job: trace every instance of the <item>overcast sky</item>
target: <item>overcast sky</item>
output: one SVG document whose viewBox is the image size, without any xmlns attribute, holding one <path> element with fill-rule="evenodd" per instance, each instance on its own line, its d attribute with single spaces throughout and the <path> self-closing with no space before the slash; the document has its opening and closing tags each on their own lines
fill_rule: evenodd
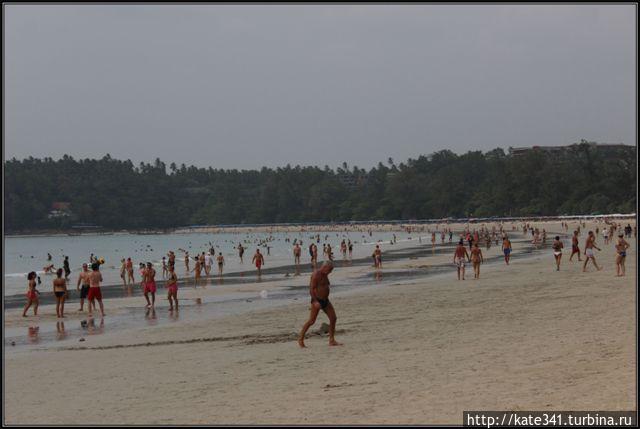
<svg viewBox="0 0 640 429">
<path fill-rule="evenodd" d="M 447 148 L 459 153 L 498 147 L 569 144 L 583 139 L 636 145 L 636 9 L 634 5 L 480 5 L 155 5 L 4 5 L 4 70 L 5 158 L 73 155 L 77 158 L 104 156 L 141 161 L 161 160 L 219 168 L 258 168 L 262 166 L 347 164 L 370 167 L 392 156 L 397 162 Z"/>
</svg>

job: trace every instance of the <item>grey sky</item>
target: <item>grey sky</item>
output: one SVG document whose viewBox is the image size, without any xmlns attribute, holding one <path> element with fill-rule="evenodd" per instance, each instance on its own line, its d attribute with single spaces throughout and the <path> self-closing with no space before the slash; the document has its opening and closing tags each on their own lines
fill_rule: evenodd
<svg viewBox="0 0 640 429">
<path fill-rule="evenodd" d="M 150 161 L 154 159 L 219 168 L 254 168 L 294 164 L 336 166 L 344 162 L 366 168 L 392 157 L 398 161 L 447 148 L 459 153 L 498 147 L 567 144 L 583 139 L 636 144 L 636 9 L 634 5 L 480 5 L 148 5 L 5 5 L 4 49 L 5 59 L 5 157 L 100 157 L 108 152 L 115 158 Z"/>
</svg>

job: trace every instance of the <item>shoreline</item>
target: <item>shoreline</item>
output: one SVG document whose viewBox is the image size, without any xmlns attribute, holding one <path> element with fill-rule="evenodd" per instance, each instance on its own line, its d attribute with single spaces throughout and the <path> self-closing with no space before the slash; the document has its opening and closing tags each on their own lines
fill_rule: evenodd
<svg viewBox="0 0 640 429">
<path fill-rule="evenodd" d="M 452 243 L 439 244 L 434 249 L 426 243 L 415 246 L 386 250 L 383 259 L 385 263 L 443 254 L 451 254 L 456 245 L 453 241 Z M 247 270 L 224 273 L 222 279 L 217 275 L 201 276 L 204 286 L 213 286 L 220 284 L 240 286 L 253 283 L 258 279 L 256 270 L 254 266 L 248 265 Z M 294 264 L 281 265 L 265 268 L 263 266 L 261 281 L 265 282 L 285 279 L 289 277 L 310 275 L 312 271 L 310 263 L 304 262 L 297 271 Z M 121 283 L 100 285 L 104 299 L 138 296 L 143 296 L 139 282 L 125 286 Z M 371 266 L 371 257 L 366 257 L 343 260 L 337 258 L 333 260 L 336 267 L 362 267 Z M 12 309 L 24 306 L 24 293 L 4 296 L 4 309 Z M 513 254 L 512 258 L 522 257 L 523 253 L 527 255 L 531 254 L 533 248 L 524 236 L 519 231 L 514 233 L 521 237 L 512 239 L 513 244 L 527 243 L 530 245 L 524 247 L 523 252 Z M 68 286 L 69 294 L 66 303 L 73 301 L 79 301 L 80 293 L 70 281 Z M 53 292 L 40 292 L 40 306 L 54 303 Z M 156 284 L 158 289 L 157 296 L 162 292 L 168 280 L 161 278 L 161 271 L 157 270 Z M 193 287 L 194 277 L 178 278 L 178 288 Z M 550 247 L 548 243 L 539 249 Z M 317 262 L 321 265 L 322 261 Z"/>
<path fill-rule="evenodd" d="M 81 232 L 73 229 L 63 230 L 30 230 L 23 232 L 15 232 L 5 233 L 4 238 L 48 237 L 65 236 L 122 235 L 152 235 L 175 234 L 208 233 L 279 232 L 313 232 L 317 231 L 338 232 L 343 231 L 347 228 L 379 229 L 384 228 L 389 231 L 401 230 L 406 227 L 439 224 L 470 224 L 520 222 L 546 222 L 579 220 L 588 221 L 593 221 L 601 219 L 613 219 L 617 220 L 626 219 L 636 219 L 636 213 L 626 214 L 618 214 L 588 215 L 526 216 L 473 218 L 451 218 L 395 221 L 385 220 L 303 223 L 283 223 L 239 225 L 209 225 L 193 227 L 188 226 L 142 230 L 112 229 Z"/>
</svg>

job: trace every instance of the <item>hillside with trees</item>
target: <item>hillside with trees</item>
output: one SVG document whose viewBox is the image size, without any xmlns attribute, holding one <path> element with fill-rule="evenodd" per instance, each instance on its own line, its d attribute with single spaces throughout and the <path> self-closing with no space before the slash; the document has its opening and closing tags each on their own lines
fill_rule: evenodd
<svg viewBox="0 0 640 429">
<path fill-rule="evenodd" d="M 372 220 L 401 220 L 458 217 L 561 215 L 636 212 L 637 149 L 633 146 L 607 148 L 582 141 L 559 152 L 532 150 L 515 155 L 498 148 L 488 152 L 471 151 L 461 155 L 445 150 L 397 164 L 391 159 L 368 170 L 344 164 L 337 169 L 293 166 L 255 170 L 216 169 L 163 163 L 160 159 L 138 165 L 106 156 L 101 159 L 78 160 L 66 155 L 59 160 L 30 158 L 22 160 L 12 159 L 4 162 L 4 232 L 36 231 L 42 229 L 68 229 L 71 225 L 84 224 L 99 225 L 107 229 L 153 229 L 195 225 Z M 68 211 L 52 215 L 52 208 L 59 202 L 67 203 Z"/>
</svg>

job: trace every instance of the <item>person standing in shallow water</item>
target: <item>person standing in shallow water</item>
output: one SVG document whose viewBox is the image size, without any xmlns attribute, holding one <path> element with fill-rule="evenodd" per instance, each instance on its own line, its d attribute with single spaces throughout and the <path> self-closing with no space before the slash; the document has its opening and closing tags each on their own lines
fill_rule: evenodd
<svg viewBox="0 0 640 429">
<path fill-rule="evenodd" d="M 147 308 L 155 306 L 155 294 L 157 290 L 155 279 L 156 272 L 151 262 L 148 262 L 146 268 L 143 273 L 144 281 L 143 279 L 144 284 L 143 288 L 144 296 L 147 302 Z M 148 296 L 149 292 L 151 295 L 151 302 Z"/>
<path fill-rule="evenodd" d="M 264 263 L 264 258 L 259 249 L 257 249 L 256 252 L 253 257 L 252 262 L 253 264 L 254 262 L 258 272 L 258 276 L 261 276 L 261 267 Z"/>
<path fill-rule="evenodd" d="M 294 259 L 294 263 L 296 267 L 296 268 L 300 266 L 301 248 L 300 246 L 297 242 L 294 246 L 293 251 Z"/>
<path fill-rule="evenodd" d="M 65 277 L 65 280 L 68 280 L 68 278 L 71 272 L 70 268 L 69 257 L 65 255 L 63 265 Z"/>
<path fill-rule="evenodd" d="M 100 263 L 93 263 L 91 267 L 92 267 L 92 271 L 89 278 L 90 280 L 90 287 L 88 295 L 89 305 L 89 312 L 88 314 L 91 318 L 92 314 L 92 309 L 95 309 L 95 300 L 98 301 L 102 317 L 104 317 L 104 308 L 102 300 L 102 296 L 100 286 L 100 284 L 103 280 L 102 276 L 99 270 Z"/>
<path fill-rule="evenodd" d="M 330 323 L 329 332 L 329 346 L 338 346 L 343 345 L 335 340 L 335 331 L 337 320 L 337 316 L 334 308 L 332 304 L 329 300 L 330 288 L 330 284 L 328 276 L 333 270 L 333 263 L 327 260 L 322 266 L 311 275 L 310 284 L 310 290 L 311 302 L 309 318 L 302 328 L 298 338 L 298 345 L 302 348 L 306 347 L 304 342 L 306 331 L 315 323 L 319 311 L 322 310 L 328 315 Z"/>
<path fill-rule="evenodd" d="M 224 257 L 221 252 L 218 254 L 217 259 L 218 266 L 219 276 L 222 276 L 223 272 L 223 267 L 225 263 Z"/>
<path fill-rule="evenodd" d="M 90 286 L 90 282 L 89 278 L 90 274 L 87 263 L 83 263 L 82 267 L 82 271 L 78 278 L 77 285 L 77 289 L 80 293 L 80 309 L 77 311 L 83 311 L 84 303 L 85 299 L 87 298 Z"/>
<path fill-rule="evenodd" d="M 241 243 L 237 246 L 239 257 L 240 258 L 240 262 L 243 263 L 243 258 L 244 250 L 245 250 Z"/>
<path fill-rule="evenodd" d="M 167 296 L 170 306 L 169 311 L 173 311 L 174 307 L 175 302 L 175 308 L 178 312 L 178 300 L 177 296 L 178 288 L 178 280 L 174 270 L 174 266 L 170 264 L 168 268 L 169 272 L 169 278 L 167 282 Z"/>
<path fill-rule="evenodd" d="M 56 273 L 57 278 L 53 280 L 53 290 L 56 301 L 56 313 L 58 318 L 64 318 L 64 304 L 67 293 L 66 280 L 62 277 L 63 273 L 63 269 L 58 269 Z"/>
</svg>

